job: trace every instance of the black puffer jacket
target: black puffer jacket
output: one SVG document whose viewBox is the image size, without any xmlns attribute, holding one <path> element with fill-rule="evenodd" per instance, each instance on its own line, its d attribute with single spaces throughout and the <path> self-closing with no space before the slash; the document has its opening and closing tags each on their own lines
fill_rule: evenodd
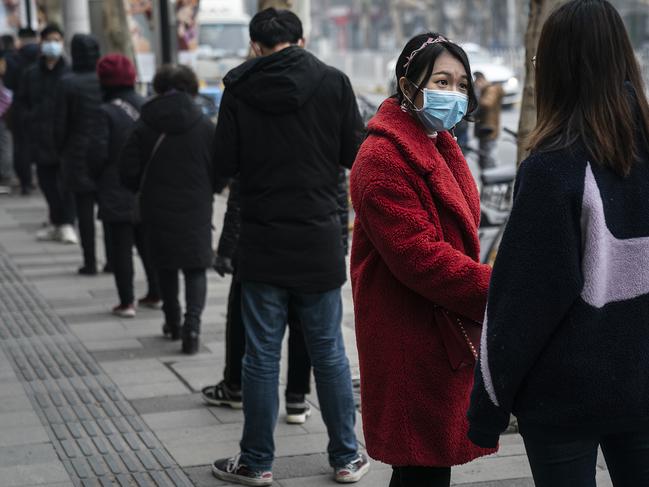
<svg viewBox="0 0 649 487">
<path fill-rule="evenodd" d="M 98 142 L 94 145 L 91 151 L 90 164 L 91 172 L 96 182 L 99 205 L 99 218 L 104 221 L 111 222 L 133 222 L 134 200 L 134 194 L 121 184 L 119 164 L 121 152 L 137 120 L 145 100 L 132 89 L 110 90 L 105 95 L 105 101 L 101 106 L 102 117 L 100 121 Z"/>
<path fill-rule="evenodd" d="M 102 102 L 100 85 L 95 70 L 100 53 L 98 41 L 90 35 L 76 34 L 73 38 L 71 46 L 73 65 L 73 73 L 62 78 L 57 95 L 55 135 L 61 158 L 64 183 L 67 189 L 74 192 L 91 192 L 97 189 L 89 171 L 89 150 L 98 140 L 101 115 L 100 106 Z"/>
<path fill-rule="evenodd" d="M 239 182 L 238 178 L 234 178 L 229 185 L 229 192 L 223 226 L 216 253 L 219 256 L 227 258 L 235 263 L 237 256 L 237 250 L 241 224 L 240 219 L 240 195 Z M 349 209 L 348 188 L 346 171 L 341 168 L 338 184 L 338 207 L 340 220 L 342 241 L 345 254 L 348 254 L 349 238 Z"/>
<path fill-rule="evenodd" d="M 142 183 L 141 210 L 143 223 L 149 227 L 155 262 L 159 267 L 172 269 L 191 268 L 208 268 L 212 262 L 212 219 L 214 168 L 210 150 L 214 127 L 189 95 L 182 93 L 172 93 L 154 98 L 143 106 L 140 119 L 128 139 L 121 156 L 120 169 L 122 183 L 134 193 L 139 189 L 146 165 L 151 164 Z M 166 134 L 153 159 L 149 162 L 154 147 L 161 133 Z"/>
<path fill-rule="evenodd" d="M 40 54 L 40 46 L 36 43 L 32 43 L 24 46 L 8 55 L 6 62 L 7 64 L 6 73 L 3 79 L 4 85 L 9 89 L 15 92 L 19 91 L 24 72 L 34 63 L 37 61 Z"/>
<path fill-rule="evenodd" d="M 224 80 L 225 89 L 221 104 L 215 140 L 214 156 L 220 175 L 232 177 L 240 173 L 241 199 L 240 272 L 242 281 L 257 281 L 302 292 L 324 292 L 341 286 L 347 278 L 338 209 L 338 184 L 341 166 L 351 167 L 363 135 L 363 125 L 349 79 L 341 72 L 324 64 L 303 48 L 290 47 L 271 55 L 251 60 L 230 72 Z"/>
<path fill-rule="evenodd" d="M 40 54 L 40 46 L 37 44 L 28 44 L 15 51 L 8 54 L 6 58 L 6 72 L 2 80 L 5 87 L 11 90 L 17 95 L 19 94 L 25 72 L 37 61 Z M 16 95 L 6 118 L 11 129 L 19 144 L 21 139 L 28 135 L 23 133 L 28 130 L 27 110 L 21 98 Z"/>
<path fill-rule="evenodd" d="M 58 165 L 60 161 L 56 146 L 54 131 L 56 114 L 55 109 L 57 90 L 62 77 L 69 73 L 70 69 L 65 60 L 61 57 L 52 69 L 48 68 L 45 57 L 41 57 L 36 64 L 27 69 L 23 77 L 23 81 L 16 97 L 24 108 L 25 128 L 32 144 L 32 155 L 36 164 L 46 166 Z"/>
</svg>

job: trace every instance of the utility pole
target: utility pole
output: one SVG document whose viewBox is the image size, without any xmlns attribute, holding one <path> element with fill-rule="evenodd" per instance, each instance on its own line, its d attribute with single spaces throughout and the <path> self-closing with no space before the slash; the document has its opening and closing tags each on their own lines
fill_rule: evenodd
<svg viewBox="0 0 649 487">
<path fill-rule="evenodd" d="M 554 8 L 565 2 L 567 0 L 531 0 L 528 21 L 528 25 L 525 37 L 525 46 L 526 50 L 525 65 L 526 71 L 518 134 L 518 155 L 517 159 L 519 164 L 527 156 L 527 152 L 524 141 L 533 129 L 536 123 L 535 86 L 535 69 L 532 65 L 531 61 L 532 57 L 536 55 L 536 50 L 543 26 L 547 18 Z"/>
<path fill-rule="evenodd" d="M 171 23 L 170 21 L 169 0 L 159 0 L 159 8 L 158 12 L 159 16 L 160 34 L 160 50 L 161 60 L 163 64 L 172 63 L 172 44 L 170 28 Z"/>
<path fill-rule="evenodd" d="M 26 0 L 25 3 L 25 11 L 26 21 L 27 25 L 31 27 L 33 24 L 33 19 L 32 0 Z"/>
</svg>

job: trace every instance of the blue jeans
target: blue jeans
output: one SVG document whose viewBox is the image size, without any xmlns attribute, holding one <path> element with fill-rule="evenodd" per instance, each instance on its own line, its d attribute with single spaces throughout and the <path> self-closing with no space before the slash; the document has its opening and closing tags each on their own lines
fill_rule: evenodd
<svg viewBox="0 0 649 487">
<path fill-rule="evenodd" d="M 273 435 L 279 408 L 278 385 L 282 342 L 287 322 L 289 306 L 294 310 L 302 327 L 306 345 L 312 362 L 320 406 L 329 437 L 328 451 L 330 464 L 334 467 L 343 466 L 356 458 L 358 447 L 354 430 L 355 413 L 349 364 L 345 351 L 341 328 L 342 314 L 341 292 L 339 288 L 328 292 L 316 294 L 303 294 L 261 283 L 242 282 L 242 312 L 246 335 L 246 350 L 243 361 L 242 388 L 245 422 L 241 446 L 241 463 L 255 470 L 270 470 L 274 457 L 274 444 Z"/>
<path fill-rule="evenodd" d="M 598 445 L 601 446 L 614 487 L 628 487 L 649 486 L 649 433 L 630 432 L 607 435 L 577 436 L 573 438 L 552 440 L 524 437 L 525 444 L 536 487 L 596 487 L 596 466 Z"/>
</svg>

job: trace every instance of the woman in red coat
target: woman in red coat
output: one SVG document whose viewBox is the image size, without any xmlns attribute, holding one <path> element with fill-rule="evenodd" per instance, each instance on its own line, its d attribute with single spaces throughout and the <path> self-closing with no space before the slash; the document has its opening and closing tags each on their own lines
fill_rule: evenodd
<svg viewBox="0 0 649 487">
<path fill-rule="evenodd" d="M 478 191 L 466 162 L 450 130 L 477 105 L 466 54 L 459 46 L 432 32 L 412 39 L 406 46 L 397 63 L 398 94 L 384 102 L 369 126 L 369 135 L 360 150 L 351 174 L 351 194 L 356 213 L 351 266 L 357 340 L 361 371 L 362 416 L 368 452 L 374 458 L 394 466 L 391 487 L 403 487 L 412 485 L 449 486 L 451 467 L 494 452 L 477 447 L 467 439 L 468 423 L 466 417 L 473 380 L 473 364 L 458 368 L 451 365 L 449 351 L 442 342 L 443 323 L 434 308 L 441 307 L 445 312 L 482 322 L 491 268 L 479 263 L 479 242 L 477 232 L 480 214 Z"/>
</svg>

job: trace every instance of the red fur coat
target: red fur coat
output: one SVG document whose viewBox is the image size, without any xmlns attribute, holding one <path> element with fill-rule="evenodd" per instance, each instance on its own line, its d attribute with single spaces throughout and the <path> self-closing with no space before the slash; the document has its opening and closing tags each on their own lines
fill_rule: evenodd
<svg viewBox="0 0 649 487">
<path fill-rule="evenodd" d="M 494 451 L 474 446 L 467 438 L 468 423 L 466 417 L 473 380 L 472 367 L 451 370 L 433 315 L 433 303 L 478 321 L 483 320 L 491 268 L 479 263 L 479 243 L 477 234 L 480 212 L 477 188 L 461 151 L 449 133 L 441 132 L 436 141 L 428 137 L 419 123 L 409 114 L 402 112 L 394 99 L 385 102 L 369 125 L 369 136 L 361 148 L 351 173 L 351 194 L 356 214 L 351 263 L 356 330 L 361 372 L 362 416 L 368 451 L 373 458 L 396 466 L 450 466 L 465 463 Z"/>
</svg>

